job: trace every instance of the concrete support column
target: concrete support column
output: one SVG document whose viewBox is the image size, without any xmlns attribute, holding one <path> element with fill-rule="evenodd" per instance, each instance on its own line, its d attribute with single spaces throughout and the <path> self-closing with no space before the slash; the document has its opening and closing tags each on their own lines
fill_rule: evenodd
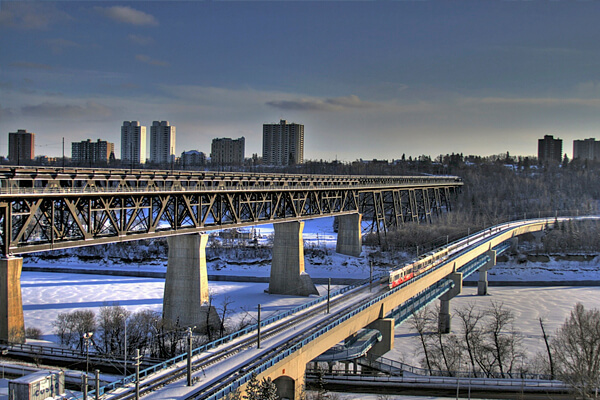
<svg viewBox="0 0 600 400">
<path fill-rule="evenodd" d="M 189 235 L 168 236 L 168 261 L 163 302 L 163 317 L 167 320 L 182 327 L 196 326 L 198 330 L 205 326 L 208 319 L 211 324 L 215 322 L 216 312 L 213 307 L 208 309 L 209 296 L 205 249 L 209 235 L 201 234 L 191 234 Z M 206 318 L 209 311 L 211 318 Z"/>
<path fill-rule="evenodd" d="M 336 248 L 336 252 L 342 254 L 357 257 L 359 257 L 362 251 L 362 244 L 361 227 L 362 215 L 358 213 L 357 214 L 343 215 L 338 217 L 338 231 Z"/>
<path fill-rule="evenodd" d="M 518 249 L 519 241 L 518 237 L 514 237 L 510 239 L 509 238 L 511 246 L 510 249 L 510 250 L 513 254 L 518 252 Z"/>
<path fill-rule="evenodd" d="M 304 222 L 300 221 L 273 223 L 275 233 L 274 240 L 272 262 L 268 292 L 271 294 L 278 294 L 308 296 L 312 294 L 318 295 L 319 294 L 311 278 L 305 271 L 303 243 L 302 232 L 303 232 Z"/>
<path fill-rule="evenodd" d="M 490 250 L 485 253 L 489 258 L 488 262 L 478 270 L 479 279 L 478 282 L 478 295 L 482 296 L 483 295 L 487 295 L 488 291 L 488 286 L 487 271 L 496 265 L 496 250 Z"/>
<path fill-rule="evenodd" d="M 25 332 L 23 310 L 20 280 L 22 268 L 23 258 L 9 256 L 0 259 L 0 339 L 15 343 L 25 343 Z"/>
<path fill-rule="evenodd" d="M 443 295 L 440 298 L 440 310 L 438 324 L 438 328 L 441 333 L 450 333 L 451 329 L 451 321 L 450 304 L 450 300 L 458 295 L 462 292 L 462 273 L 455 272 L 447 276 L 455 283 L 455 286 Z"/>
<path fill-rule="evenodd" d="M 367 353 L 375 357 L 379 357 L 383 355 L 389 351 L 394 348 L 394 338 L 395 320 L 392 318 L 385 318 L 383 319 L 379 319 L 373 322 L 366 327 L 369 329 L 374 329 L 379 331 L 382 335 L 382 340 L 374 345 Z"/>
</svg>

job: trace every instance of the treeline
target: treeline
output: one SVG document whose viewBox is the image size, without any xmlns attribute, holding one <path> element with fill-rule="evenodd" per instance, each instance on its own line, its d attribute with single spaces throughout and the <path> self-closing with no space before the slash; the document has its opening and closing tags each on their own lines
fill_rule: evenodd
<svg viewBox="0 0 600 400">
<path fill-rule="evenodd" d="M 454 310 L 453 327 L 454 334 L 440 334 L 438 327 L 438 312 L 428 307 L 413 314 L 409 322 L 412 328 L 418 335 L 422 349 L 420 364 L 432 374 L 455 376 L 460 372 L 461 376 L 486 377 L 513 377 L 523 378 L 527 374 L 544 374 L 546 379 L 560 379 L 570 384 L 576 393 L 583 398 L 597 398 L 597 391 L 600 384 L 600 310 L 596 309 L 586 310 L 582 304 L 578 303 L 560 328 L 553 334 L 547 331 L 544 319 L 539 319 L 540 332 L 545 344 L 545 350 L 537 353 L 530 360 L 526 357 L 522 343 L 523 335 L 514 328 L 515 315 L 513 311 L 507 309 L 500 303 L 491 302 L 490 307 L 481 311 L 472 304 Z"/>
<path fill-rule="evenodd" d="M 83 352 L 88 351 L 117 359 L 124 356 L 126 350 L 128 358 L 135 354 L 135 350 L 139 349 L 141 354 L 148 357 L 167 359 L 187 351 L 187 330 L 176 322 L 162 318 L 162 313 L 146 309 L 132 313 L 120 305 L 102 306 L 97 315 L 93 310 L 83 309 L 60 313 L 52 324 L 56 335 L 62 345 Z M 202 329 L 194 331 L 193 343 L 196 347 L 244 328 L 254 321 L 247 311 L 236 323 L 230 322 L 232 300 L 226 296 L 218 306 L 212 308 L 212 296 L 207 307 L 211 312 L 206 312 L 207 322 Z M 87 344 L 85 337 L 92 333 Z"/>
<path fill-rule="evenodd" d="M 447 157 L 453 161 L 453 165 L 447 165 L 449 171 L 461 177 L 464 183 L 461 192 L 453 202 L 451 212 L 435 218 L 432 224 L 405 224 L 398 230 L 381 235 L 366 235 L 364 244 L 381 245 L 384 250 L 392 250 L 405 251 L 415 255 L 418 247 L 425 250 L 485 228 L 508 220 L 541 217 L 552 217 L 556 215 L 582 215 L 598 213 L 600 206 L 600 185 L 598 179 L 600 163 L 582 163 L 577 160 L 558 165 L 539 167 L 533 167 L 523 161 L 519 162 L 510 157 L 506 158 L 497 157 L 496 160 L 480 160 L 476 163 L 464 161 L 463 157 Z M 561 246 L 553 245 L 558 241 L 553 238 L 548 240 L 546 248 L 553 251 L 572 251 L 584 248 L 593 248 L 593 241 L 588 240 L 591 235 L 598 231 L 598 222 L 591 222 L 584 224 L 574 223 L 572 230 L 561 230 L 563 239 L 571 232 L 582 232 L 568 240 L 563 240 Z M 583 226 L 576 229 L 575 225 Z"/>
</svg>

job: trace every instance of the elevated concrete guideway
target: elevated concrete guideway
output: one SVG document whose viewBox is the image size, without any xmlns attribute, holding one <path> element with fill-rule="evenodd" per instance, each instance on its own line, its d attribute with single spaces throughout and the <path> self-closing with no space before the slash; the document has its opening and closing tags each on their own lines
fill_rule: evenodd
<svg viewBox="0 0 600 400">
<path fill-rule="evenodd" d="M 222 366 L 213 371 L 222 378 L 212 378 L 214 372 L 209 368 L 205 368 L 199 378 L 201 383 L 190 389 L 185 398 L 219 399 L 237 387 L 244 388 L 252 373 L 256 373 L 259 379 L 270 378 L 277 384 L 280 397 L 297 398 L 302 385 L 306 364 L 327 350 L 366 327 L 379 330 L 382 334 L 382 341 L 377 345 L 391 347 L 394 343 L 385 337 L 393 337 L 393 325 L 389 317 L 395 309 L 412 299 L 420 297 L 435 287 L 444 287 L 446 291 L 456 287 L 449 280 L 452 276 L 458 282 L 461 270 L 467 275 L 477 269 L 491 266 L 482 257 L 487 260 L 492 249 L 502 249 L 507 247 L 506 242 L 520 235 L 532 232 L 540 232 L 553 225 L 554 221 L 585 218 L 577 217 L 553 218 L 513 222 L 493 227 L 477 233 L 452 244 L 434 253 L 430 253 L 425 257 L 437 257 L 441 262 L 414 279 L 390 291 L 382 289 L 371 292 L 368 286 L 361 288 L 360 296 L 344 296 L 345 301 L 335 306 L 330 315 L 315 313 L 310 320 L 303 323 L 305 328 L 296 327 L 283 332 L 281 337 L 271 338 L 268 343 L 261 344 L 261 352 L 269 356 L 261 358 L 253 348 L 242 350 L 238 356 L 229 358 L 227 364 L 231 371 L 244 371 L 235 375 L 223 374 Z M 162 398 L 169 395 L 168 386 L 163 390 L 157 391 L 153 398 Z M 222 376 L 229 377 L 223 382 Z M 443 291 L 436 296 L 444 295 Z"/>
</svg>

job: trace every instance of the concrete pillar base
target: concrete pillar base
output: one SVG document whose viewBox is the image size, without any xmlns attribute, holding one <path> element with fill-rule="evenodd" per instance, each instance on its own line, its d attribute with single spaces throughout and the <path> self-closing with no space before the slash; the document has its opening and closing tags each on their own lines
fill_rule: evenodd
<svg viewBox="0 0 600 400">
<path fill-rule="evenodd" d="M 300 296 L 319 295 L 318 291 L 309 275 L 305 272 L 303 243 L 302 234 L 304 222 L 295 221 L 291 222 L 277 223 L 273 225 L 275 231 L 272 262 L 268 292 L 271 294 L 295 295 Z"/>
<path fill-rule="evenodd" d="M 389 351 L 394 348 L 394 338 L 395 320 L 392 318 L 387 318 L 385 319 L 379 319 L 373 322 L 366 327 L 369 329 L 374 329 L 379 331 L 382 335 L 382 340 L 374 345 L 368 352 L 368 354 L 376 357 L 380 357 Z"/>
<path fill-rule="evenodd" d="M 23 261 L 21 257 L 10 257 L 0 258 L 0 339 L 14 343 L 25 343 L 25 332 L 21 290 L 20 280 Z"/>
<path fill-rule="evenodd" d="M 361 228 L 362 214 L 352 214 L 350 215 L 345 215 L 337 217 L 339 222 L 336 248 L 336 252 L 338 253 L 355 257 L 359 257 L 362 251 L 362 243 Z"/>
<path fill-rule="evenodd" d="M 451 321 L 450 304 L 450 300 L 458 295 L 462 292 L 462 273 L 454 272 L 448 276 L 455 284 L 453 288 L 440 297 L 440 309 L 438 323 L 438 328 L 440 333 L 446 334 L 451 332 Z"/>
<path fill-rule="evenodd" d="M 487 295 L 488 291 L 488 284 L 487 273 L 489 269 L 496 265 L 496 251 L 490 249 L 486 254 L 489 258 L 488 262 L 478 270 L 479 277 L 478 284 L 478 295 L 482 296 Z"/>
<path fill-rule="evenodd" d="M 208 282 L 206 264 L 205 247 L 209 236 L 201 233 L 168 237 L 168 261 L 163 302 L 163 318 L 181 327 L 195 326 L 198 328 L 205 325 L 207 311 L 201 307 L 209 302 Z"/>
</svg>

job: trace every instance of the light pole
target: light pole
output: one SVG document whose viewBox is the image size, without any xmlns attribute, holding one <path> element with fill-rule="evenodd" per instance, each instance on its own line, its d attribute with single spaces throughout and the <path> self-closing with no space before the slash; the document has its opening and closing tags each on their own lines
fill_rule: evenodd
<svg viewBox="0 0 600 400">
<path fill-rule="evenodd" d="M 123 373 L 125 378 L 127 375 L 127 315 L 123 314 L 119 315 L 123 317 L 124 323 L 124 371 Z"/>
<path fill-rule="evenodd" d="M 83 337 L 85 341 L 86 351 L 86 376 L 87 376 L 89 369 L 89 347 L 90 341 L 93 335 L 93 332 L 88 332 L 84 334 Z"/>
</svg>

